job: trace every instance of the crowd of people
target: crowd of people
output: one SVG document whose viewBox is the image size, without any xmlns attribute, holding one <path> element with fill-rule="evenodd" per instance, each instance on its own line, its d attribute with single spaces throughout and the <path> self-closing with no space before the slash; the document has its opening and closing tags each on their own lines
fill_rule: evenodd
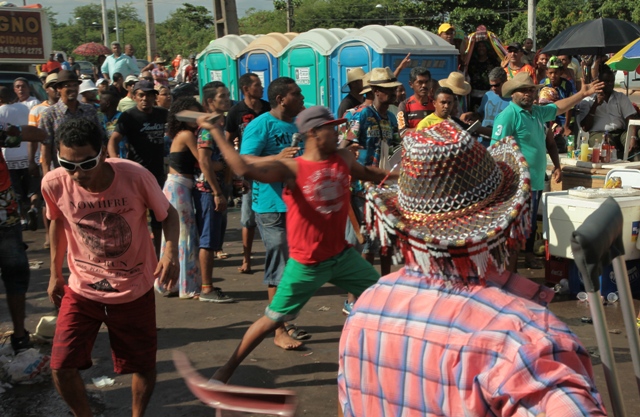
<svg viewBox="0 0 640 417">
<path fill-rule="evenodd" d="M 79 370 L 91 367 L 91 350 L 102 322 L 108 326 L 116 373 L 132 373 L 132 415 L 142 416 L 154 389 L 156 344 L 155 295 L 224 304 L 235 302 L 212 282 L 215 262 L 228 256 L 223 249 L 229 204 L 240 204 L 243 250 L 241 273 L 252 274 L 252 245 L 257 227 L 265 248 L 264 283 L 270 301 L 263 316 L 250 326 L 235 352 L 212 378 L 226 383 L 240 363 L 269 333 L 283 350 L 297 349 L 312 335 L 292 323 L 316 290 L 329 281 L 349 292 L 343 310 L 348 317 L 340 344 L 339 398 L 341 411 L 348 416 L 417 413 L 421 415 L 607 415 L 594 383 L 589 357 L 577 337 L 547 309 L 553 292 L 516 274 L 518 251 L 524 248 L 525 268 L 543 267 L 533 253 L 537 208 L 545 181 L 548 152 L 554 165 L 551 181 L 562 181 L 557 147 L 580 128 L 597 142 L 607 130 L 621 154 L 629 120 L 638 114 L 627 97 L 613 90 L 614 75 L 598 56 L 593 60 L 534 53 L 532 40 L 510 44 L 502 60 L 481 26 L 468 56 L 444 79 L 434 80 L 429 69 L 412 65 L 408 55 L 396 69 L 349 70 L 337 118 L 321 105 L 305 108 L 301 88 L 288 76 L 271 80 L 265 100 L 259 75 L 246 73 L 238 81 L 243 100 L 232 103 L 228 87 L 218 80 L 203 85 L 200 96 L 173 96 L 162 58 L 139 70 L 129 44 L 123 54 L 117 41 L 100 67 L 95 81 L 81 78 L 71 59 L 55 55 L 43 68 L 47 100 L 40 103 L 30 93 L 27 79 L 15 79 L 13 91 L 0 86 L 3 157 L 0 161 L 0 237 L 2 272 L 14 328 L 10 343 L 17 353 L 31 345 L 24 323 L 29 271 L 21 230 L 37 230 L 41 214 L 51 255 L 50 301 L 60 308 L 50 363 L 56 388 L 76 416 L 92 415 Z M 454 43 L 455 28 L 447 22 L 437 32 L 446 42 Z M 194 56 L 184 72 L 187 82 L 198 78 Z M 410 71 L 407 89 L 396 77 L 403 70 Z M 405 268 L 391 275 L 393 260 L 404 262 Z M 184 111 L 201 112 L 200 118 L 186 117 Z M 372 266 L 378 255 L 382 277 Z M 62 272 L 65 256 L 70 274 Z"/>
</svg>

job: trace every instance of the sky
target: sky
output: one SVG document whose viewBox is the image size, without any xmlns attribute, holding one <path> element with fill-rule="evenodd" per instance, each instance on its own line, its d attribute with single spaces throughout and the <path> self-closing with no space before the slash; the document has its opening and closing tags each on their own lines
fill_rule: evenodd
<svg viewBox="0 0 640 417">
<path fill-rule="evenodd" d="M 50 6 L 54 11 L 58 13 L 56 17 L 58 22 L 65 23 L 73 17 L 72 12 L 76 7 L 89 4 L 101 4 L 101 0 L 26 0 L 27 4 L 39 3 L 44 6 Z M 164 21 L 172 12 L 181 7 L 183 3 L 189 3 L 198 6 L 203 6 L 213 11 L 213 0 L 153 0 L 155 19 L 157 23 Z M 247 10 L 252 7 L 259 9 L 273 9 L 273 0 L 236 0 L 237 9 L 239 18 L 244 16 Z M 145 0 L 119 0 L 118 5 L 132 3 L 137 10 L 140 17 L 144 20 L 145 16 Z M 106 0 L 107 8 L 111 9 L 114 8 L 115 0 Z M 20 0 L 9 0 L 18 5 L 22 4 Z"/>
</svg>

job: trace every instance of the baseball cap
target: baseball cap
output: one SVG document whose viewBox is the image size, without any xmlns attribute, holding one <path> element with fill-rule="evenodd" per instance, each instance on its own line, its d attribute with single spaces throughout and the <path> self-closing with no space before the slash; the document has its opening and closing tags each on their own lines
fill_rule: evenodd
<svg viewBox="0 0 640 417">
<path fill-rule="evenodd" d="M 95 84 L 97 85 L 95 86 L 97 86 L 103 83 L 107 83 L 108 85 L 108 81 L 106 79 L 102 78 L 101 78 L 97 80 Z"/>
<path fill-rule="evenodd" d="M 128 75 L 125 79 L 125 84 L 134 83 L 136 83 L 140 80 L 134 75 Z"/>
<path fill-rule="evenodd" d="M 562 69 L 564 66 L 563 62 L 557 56 L 553 56 L 548 60 L 547 67 L 550 69 Z"/>
<path fill-rule="evenodd" d="M 347 121 L 345 118 L 335 119 L 329 108 L 322 106 L 313 106 L 302 111 L 297 117 L 295 122 L 299 132 L 301 133 L 305 133 L 312 129 L 328 125 L 336 125 L 344 123 Z"/>
<path fill-rule="evenodd" d="M 134 92 L 138 90 L 140 90 L 144 92 L 152 92 L 157 93 L 157 92 L 154 87 L 154 83 L 146 80 L 142 80 L 137 82 L 136 83 L 133 90 Z"/>
<path fill-rule="evenodd" d="M 512 42 L 512 43 L 508 45 L 507 50 L 511 49 L 515 49 L 518 51 L 522 51 L 524 50 L 522 46 L 519 42 Z"/>
<path fill-rule="evenodd" d="M 444 23 L 440 25 L 438 29 L 438 35 L 442 33 L 446 32 L 451 29 L 455 29 L 455 27 L 449 23 Z"/>
</svg>

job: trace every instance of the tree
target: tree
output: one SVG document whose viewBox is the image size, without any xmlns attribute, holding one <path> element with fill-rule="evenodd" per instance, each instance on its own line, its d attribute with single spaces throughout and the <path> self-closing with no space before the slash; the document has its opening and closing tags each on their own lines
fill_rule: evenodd
<svg viewBox="0 0 640 417">
<path fill-rule="evenodd" d="M 191 53 L 196 53 L 204 49 L 215 36 L 214 18 L 209 10 L 202 6 L 197 6 L 187 3 L 183 3 L 182 7 L 173 12 L 166 20 L 156 26 L 156 32 L 159 54 L 166 59 L 170 59 L 177 54 L 187 55 Z"/>
</svg>

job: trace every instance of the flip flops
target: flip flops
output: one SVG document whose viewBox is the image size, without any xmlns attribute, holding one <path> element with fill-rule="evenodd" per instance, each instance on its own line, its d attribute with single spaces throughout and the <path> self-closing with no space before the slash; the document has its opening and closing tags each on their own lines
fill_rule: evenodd
<svg viewBox="0 0 640 417">
<path fill-rule="evenodd" d="M 285 326 L 285 330 L 289 335 L 289 336 L 296 340 L 302 341 L 303 340 L 307 340 L 309 339 L 313 336 L 304 330 L 297 327 L 296 325 L 292 324 L 288 324 Z"/>
</svg>

